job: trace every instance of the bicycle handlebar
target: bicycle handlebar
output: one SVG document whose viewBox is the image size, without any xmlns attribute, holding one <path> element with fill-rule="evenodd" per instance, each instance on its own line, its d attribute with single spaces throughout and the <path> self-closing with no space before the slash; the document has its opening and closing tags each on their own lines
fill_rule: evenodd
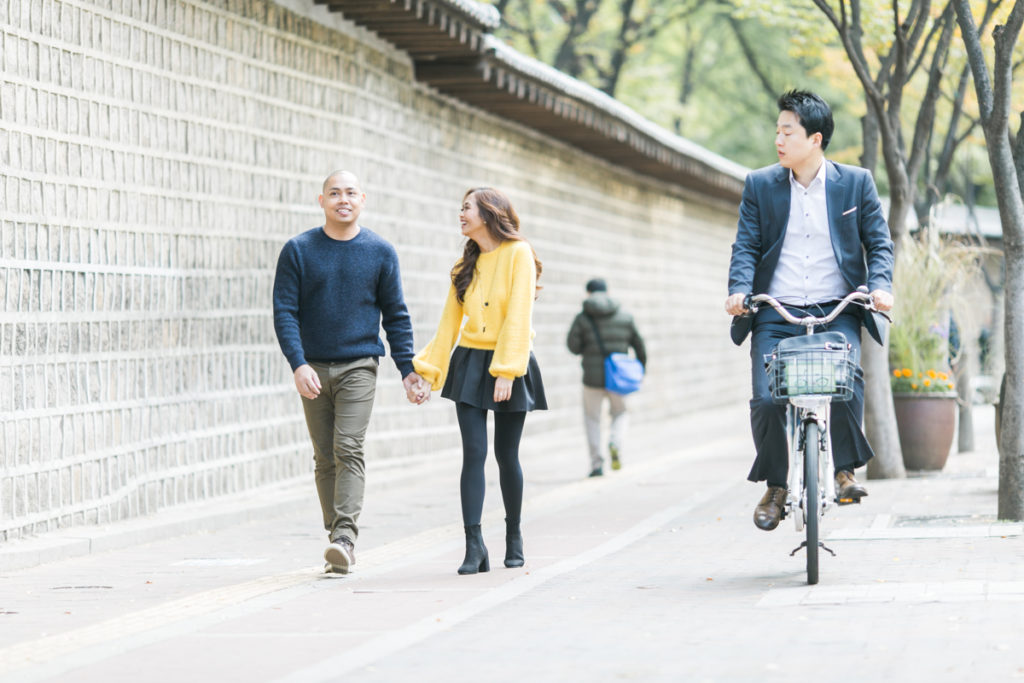
<svg viewBox="0 0 1024 683">
<path fill-rule="evenodd" d="M 748 315 L 754 315 L 759 309 L 758 304 L 764 303 L 769 305 L 777 311 L 783 319 L 792 324 L 802 325 L 809 328 L 818 325 L 828 324 L 837 318 L 849 304 L 855 303 L 870 311 L 880 313 L 889 320 L 889 316 L 875 307 L 871 295 L 867 293 L 866 288 L 862 288 L 847 295 L 836 305 L 835 309 L 825 316 L 817 316 L 807 315 L 803 317 L 798 317 L 789 312 L 779 301 L 767 294 L 761 294 L 749 296 L 745 299 L 744 304 L 749 310 Z"/>
</svg>

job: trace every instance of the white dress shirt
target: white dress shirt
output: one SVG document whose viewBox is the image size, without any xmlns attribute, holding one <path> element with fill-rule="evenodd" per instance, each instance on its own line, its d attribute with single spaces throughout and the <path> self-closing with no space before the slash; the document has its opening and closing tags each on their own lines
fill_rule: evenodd
<svg viewBox="0 0 1024 683">
<path fill-rule="evenodd" d="M 828 221 L 826 191 L 826 163 L 824 159 L 818 171 L 808 187 L 801 185 L 790 170 L 790 211 L 781 254 L 768 293 L 779 301 L 793 305 L 807 305 L 840 299 L 848 293 L 849 286 L 842 276 L 832 245 Z"/>
</svg>

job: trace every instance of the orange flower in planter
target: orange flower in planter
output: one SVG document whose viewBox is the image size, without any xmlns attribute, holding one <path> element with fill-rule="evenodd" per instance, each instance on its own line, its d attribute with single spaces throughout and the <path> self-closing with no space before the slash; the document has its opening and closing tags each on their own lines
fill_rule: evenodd
<svg viewBox="0 0 1024 683">
<path fill-rule="evenodd" d="M 955 390 L 955 386 L 948 373 L 930 369 L 922 371 L 916 371 L 910 368 L 896 368 L 891 371 L 891 385 L 894 393 L 943 393 Z"/>
</svg>

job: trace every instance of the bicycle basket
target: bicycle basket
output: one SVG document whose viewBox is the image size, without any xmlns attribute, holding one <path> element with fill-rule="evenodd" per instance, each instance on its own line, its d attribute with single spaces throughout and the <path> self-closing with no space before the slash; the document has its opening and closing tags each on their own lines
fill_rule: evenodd
<svg viewBox="0 0 1024 683">
<path fill-rule="evenodd" d="M 835 401 L 849 401 L 852 397 L 856 368 L 856 362 L 844 335 L 838 332 L 828 332 L 815 335 L 794 337 L 782 340 L 768 359 L 767 368 L 773 402 L 786 403 L 790 397 L 807 395 L 830 396 Z"/>
</svg>

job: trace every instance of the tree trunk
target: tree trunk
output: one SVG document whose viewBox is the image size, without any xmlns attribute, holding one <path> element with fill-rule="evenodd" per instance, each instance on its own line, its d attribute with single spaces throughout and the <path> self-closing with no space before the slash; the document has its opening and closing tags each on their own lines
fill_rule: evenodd
<svg viewBox="0 0 1024 683">
<path fill-rule="evenodd" d="M 626 60 L 627 52 L 637 41 L 629 36 L 633 30 L 632 14 L 635 0 L 622 0 L 619 8 L 621 21 L 616 44 L 611 50 L 609 65 L 601 90 L 610 96 L 614 97 L 622 70 Z"/>
<path fill-rule="evenodd" d="M 1006 266 L 1004 320 L 1006 390 L 1001 412 L 998 518 L 1008 520 L 1024 520 L 1024 347 L 1024 313 L 1020 310 L 1024 297 L 1024 203 L 1009 128 L 1013 71 L 1013 51 L 1024 21 L 1024 0 L 1016 0 L 1004 24 L 993 29 L 995 59 L 990 73 L 969 0 L 955 0 L 956 11 L 973 76 L 1003 232 L 1004 256 Z"/>
<path fill-rule="evenodd" d="M 1003 452 L 1001 441 L 1001 410 L 1005 399 L 1006 383 L 1006 377 L 1002 374 L 997 397 L 995 404 L 995 427 L 997 448 L 1000 458 L 1002 458 Z"/>
<path fill-rule="evenodd" d="M 566 13 L 567 8 L 562 8 L 561 16 L 568 26 L 568 30 L 555 56 L 554 63 L 555 68 L 575 78 L 579 78 L 583 70 L 583 65 L 578 48 L 581 36 L 589 29 L 591 21 L 598 8 L 599 3 L 583 2 L 576 2 L 575 13 Z M 553 3 L 549 1 L 549 5 L 558 12 L 560 3 Z"/>
<path fill-rule="evenodd" d="M 865 376 L 865 433 L 876 455 L 868 465 L 868 478 L 901 478 L 906 476 L 898 434 L 891 388 L 888 355 L 888 339 L 882 348 L 868 337 L 862 343 L 862 364 Z M 904 226 L 907 214 L 910 208 L 911 194 L 905 187 L 906 175 L 890 170 L 891 200 L 889 215 L 889 226 L 898 250 L 900 236 L 906 232 Z M 898 189 L 899 183 L 897 179 L 902 179 L 904 185 L 902 190 Z"/>
<path fill-rule="evenodd" d="M 874 178 L 878 157 L 879 133 L 877 120 L 870 106 L 861 120 L 862 128 L 862 154 L 860 160 L 860 165 L 869 171 Z"/>
<path fill-rule="evenodd" d="M 694 78 L 694 74 L 696 62 L 696 56 L 701 46 L 702 41 L 699 37 L 695 37 L 693 33 L 688 27 L 684 26 L 687 39 L 687 46 L 684 52 L 682 73 L 678 101 L 680 105 L 687 105 L 690 97 L 695 87 Z"/>
<path fill-rule="evenodd" d="M 756 51 L 742 31 L 740 21 L 730 14 L 727 19 L 743 55 L 748 65 L 760 84 L 770 101 L 777 99 L 779 91 L 771 82 L 758 60 L 758 56 Z"/>
<path fill-rule="evenodd" d="M 1005 287 L 1006 277 L 1004 264 L 1001 280 L 1002 288 L 993 293 L 993 308 L 991 336 L 989 342 L 989 354 L 988 373 L 995 381 L 1002 377 L 1006 371 L 1005 362 L 1005 334 L 1006 330 L 1005 321 L 1006 292 Z"/>
<path fill-rule="evenodd" d="M 972 378 L 970 363 L 970 353 L 966 341 L 962 341 L 960 352 L 954 368 L 954 375 L 957 389 L 959 410 L 958 423 L 958 453 L 973 452 L 975 446 L 973 418 L 973 408 L 971 384 Z"/>
<path fill-rule="evenodd" d="M 906 476 L 906 471 L 903 463 L 889 378 L 888 347 L 888 339 L 885 346 L 879 346 L 868 334 L 862 334 L 862 345 L 861 360 L 865 376 L 865 433 L 876 456 L 867 464 L 868 479 L 893 478 L 902 478 Z"/>
<path fill-rule="evenodd" d="M 1024 241 L 1020 238 L 1024 230 L 1024 208 L 1018 193 L 1015 238 L 1004 240 L 1007 268 L 1005 304 L 1005 335 L 1006 389 L 1003 403 L 1000 407 L 1001 413 L 998 517 L 1002 520 L 1024 520 L 1024 351 L 1021 347 L 1024 340 L 1024 316 L 1020 309 L 1024 301 Z M 1004 236 L 1006 236 L 1008 226 L 1004 225 Z"/>
<path fill-rule="evenodd" d="M 899 152 L 891 150 L 885 142 L 885 134 L 883 131 L 883 156 L 889 183 L 890 205 L 888 215 L 888 225 L 897 250 L 903 237 L 907 234 L 906 221 L 909 214 L 913 207 L 916 195 L 915 189 L 911 184 L 901 161 Z"/>
<path fill-rule="evenodd" d="M 891 388 L 888 354 L 888 338 L 883 346 L 879 346 L 867 335 L 862 335 L 862 356 L 861 361 L 865 378 L 865 411 L 864 432 L 876 456 L 869 462 L 867 470 L 869 478 L 902 478 L 906 476 L 899 440 Z M 890 181 L 891 199 L 888 224 L 898 249 L 898 236 L 904 232 L 901 226 L 906 217 L 907 191 L 893 191 L 901 177 L 906 185 L 906 177 L 901 168 L 899 172 L 889 169 L 891 155 L 887 153 L 886 164 Z M 879 139 L 886 137 L 880 129 L 880 115 L 876 107 L 870 106 L 862 122 L 863 148 L 862 161 L 873 175 L 877 162 Z"/>
</svg>

